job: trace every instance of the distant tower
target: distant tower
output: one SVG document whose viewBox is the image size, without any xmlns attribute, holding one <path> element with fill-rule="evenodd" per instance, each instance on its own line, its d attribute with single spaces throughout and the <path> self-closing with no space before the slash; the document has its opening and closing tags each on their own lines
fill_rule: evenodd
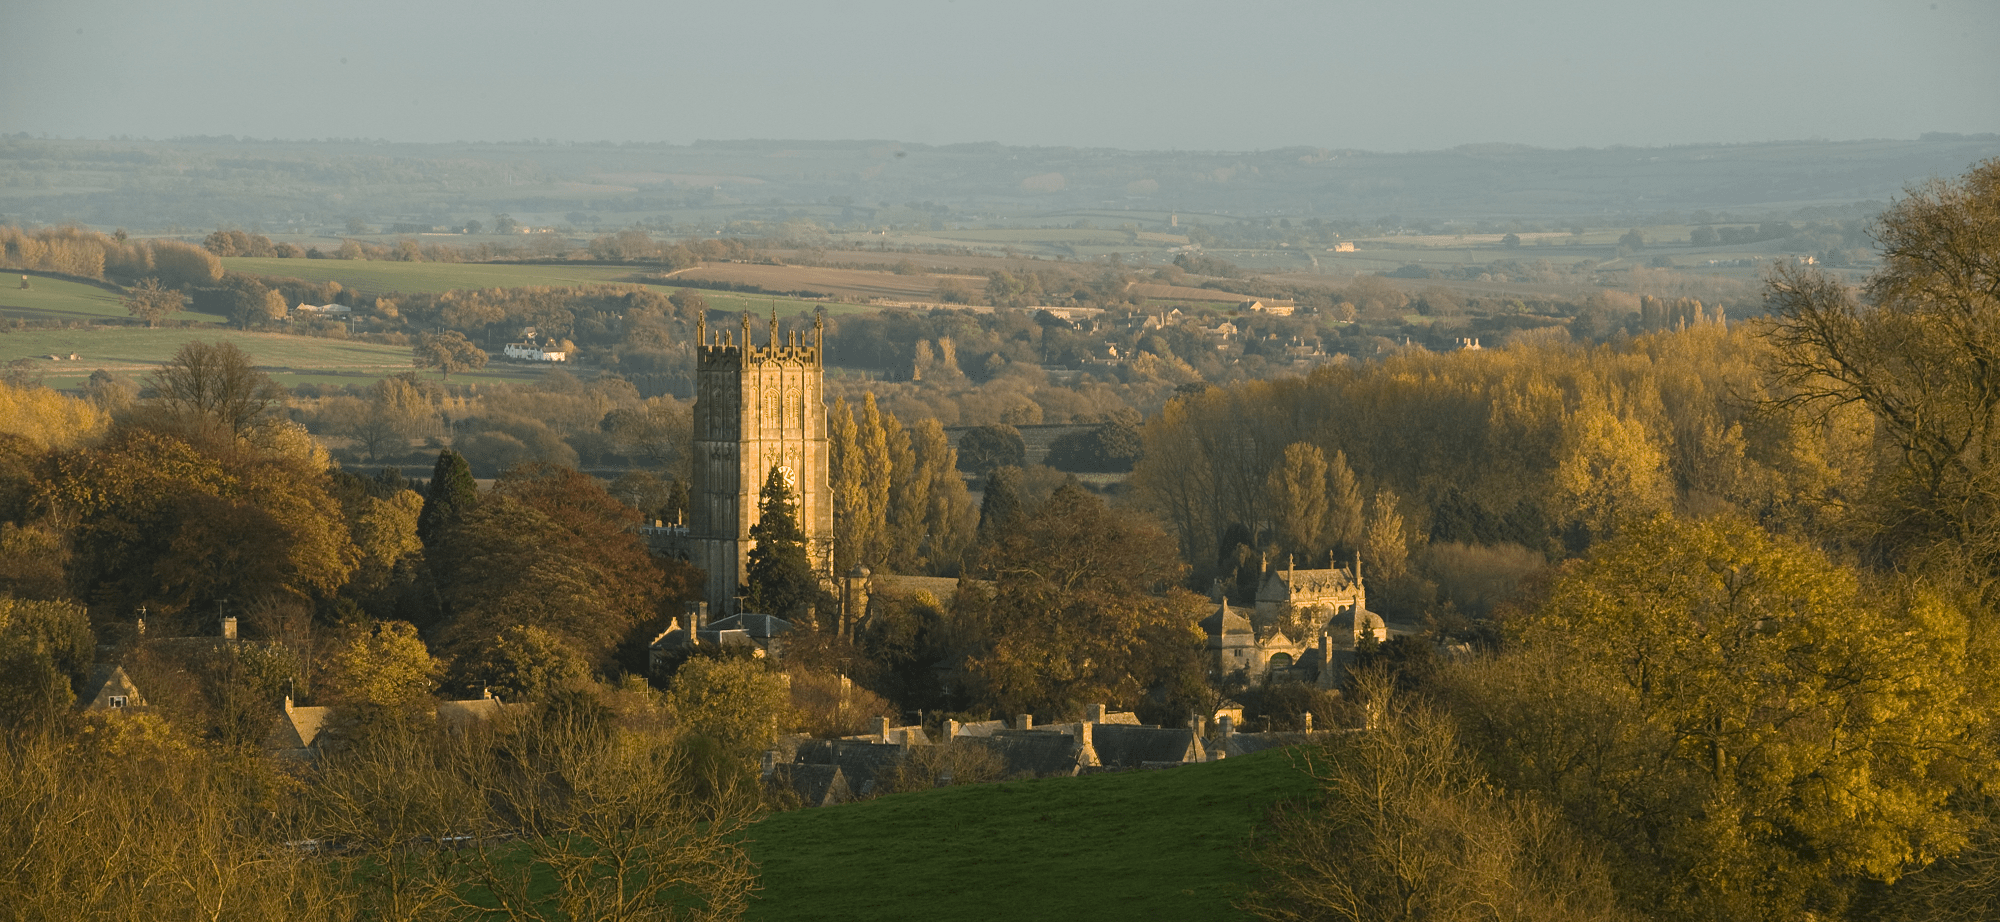
<svg viewBox="0 0 2000 922">
<path fill-rule="evenodd" d="M 713 615 L 726 616 L 738 613 L 737 598 L 751 548 L 750 529 L 758 520 L 763 484 L 773 468 L 781 468 L 795 495 L 809 554 L 817 571 L 830 578 L 833 519 L 829 474 L 826 407 L 824 401 L 823 318 L 816 319 L 811 343 L 804 343 L 796 331 L 782 343 L 774 309 L 766 348 L 751 344 L 751 319 L 744 314 L 740 340 L 719 331 L 711 341 L 705 317 L 697 323 L 697 375 L 689 529 L 693 562 L 708 572 L 707 597 Z"/>
</svg>

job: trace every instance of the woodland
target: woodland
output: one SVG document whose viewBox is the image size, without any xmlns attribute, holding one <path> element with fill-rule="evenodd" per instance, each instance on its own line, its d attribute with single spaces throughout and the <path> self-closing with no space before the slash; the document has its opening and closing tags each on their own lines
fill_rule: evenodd
<svg viewBox="0 0 2000 922">
<path fill-rule="evenodd" d="M 0 859 L 0 900 L 30 918 L 475 918 L 735 918 L 756 882 L 738 833 L 774 803 L 756 782 L 756 758 L 776 731 L 840 737 L 888 718 L 1072 717 L 1099 703 L 1171 725 L 1234 700 L 1255 729 L 1343 728 L 1298 751 L 1317 793 L 1278 808 L 1251 845 L 1264 874 L 1241 909 L 1271 919 L 1984 919 L 2000 893 L 1994 698 L 2000 691 L 2000 465 L 2000 160 L 1910 189 L 1871 225 L 1881 264 L 1859 287 L 1797 262 L 1767 271 L 1758 318 L 1687 302 L 1606 299 L 1600 335 L 1527 329 L 1496 348 L 1434 352 L 1414 343 L 1296 374 L 1203 370 L 1166 335 L 1139 370 L 1057 383 L 1042 365 L 1073 329 L 1028 316 L 853 318 L 828 348 L 910 371 L 900 381 L 829 387 L 837 567 L 959 578 L 952 594 L 885 595 L 870 618 L 846 624 L 808 571 L 777 479 L 747 594 L 800 625 L 781 662 L 700 651 L 653 672 L 645 648 L 702 583 L 698 571 L 648 553 L 634 526 L 676 518 L 685 503 L 686 404 L 635 375 L 688 340 L 700 293 L 498 291 L 375 299 L 369 335 L 492 337 L 524 325 L 616 358 L 622 373 L 474 392 L 441 376 L 395 375 L 354 393 L 277 389 L 231 344 L 194 341 L 142 383 L 104 377 L 75 396 L 14 379 L 0 390 Z M 1366 575 L 1370 607 L 1419 631 L 1364 648 L 1342 691 L 1209 674 L 1197 622 L 1221 596 L 1245 604 L 1268 569 L 1353 564 Z M 334 295 L 228 276 L 212 248 L 73 231 L 6 238 L 77 277 L 153 278 L 139 302 L 210 298 L 248 326 L 261 305 Z M 1090 427 L 1057 457 L 1072 468 L 1132 466 L 1121 490 L 1095 492 L 1064 471 L 1021 464 L 1009 427 L 1054 419 Z M 284 702 L 332 708 L 326 745 L 314 760 L 273 759 L 263 749 Z M 117 663 L 146 697 L 126 714 L 77 707 L 92 666 Z M 490 693 L 514 707 L 480 727 L 446 726 L 438 704 Z M 614 481 L 577 469 L 605 456 L 642 462 Z M 952 444 L 939 417 L 982 425 Z M 1278 321 L 1336 327 L 1317 310 Z"/>
</svg>

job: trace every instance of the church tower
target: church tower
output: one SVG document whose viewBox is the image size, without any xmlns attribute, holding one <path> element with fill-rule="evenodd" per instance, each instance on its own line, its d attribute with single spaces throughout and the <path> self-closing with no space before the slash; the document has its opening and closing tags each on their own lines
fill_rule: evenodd
<svg viewBox="0 0 2000 922">
<path fill-rule="evenodd" d="M 749 531 L 758 520 L 763 484 L 773 468 L 781 469 L 792 488 L 815 571 L 830 576 L 833 529 L 826 412 L 823 394 L 823 318 L 816 318 L 810 344 L 793 331 L 788 342 L 781 337 L 774 309 L 765 348 L 753 345 L 750 315 L 744 314 L 739 340 L 720 330 L 711 340 L 705 317 L 698 323 L 696 353 L 697 373 L 689 528 L 694 560 L 708 573 L 707 595 L 712 613 L 723 616 L 739 613 L 738 598 L 752 544 Z"/>
</svg>

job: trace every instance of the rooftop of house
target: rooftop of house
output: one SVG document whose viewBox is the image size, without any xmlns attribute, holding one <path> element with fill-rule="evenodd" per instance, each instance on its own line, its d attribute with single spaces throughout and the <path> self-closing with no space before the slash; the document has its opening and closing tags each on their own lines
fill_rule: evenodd
<svg viewBox="0 0 2000 922">
<path fill-rule="evenodd" d="M 1202 630 L 1211 637 L 1227 635 L 1252 635 L 1252 625 L 1250 619 L 1234 610 L 1225 599 L 1214 602 L 1215 608 L 1213 612 L 1198 623 Z"/>
</svg>

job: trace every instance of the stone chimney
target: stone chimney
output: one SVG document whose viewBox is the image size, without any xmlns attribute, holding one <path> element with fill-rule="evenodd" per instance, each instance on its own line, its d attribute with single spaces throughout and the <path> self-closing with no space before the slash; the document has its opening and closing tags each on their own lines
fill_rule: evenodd
<svg viewBox="0 0 2000 922">
<path fill-rule="evenodd" d="M 958 736 L 961 724 L 954 719 L 947 718 L 943 721 L 942 728 L 943 741 L 947 743 L 951 742 Z"/>
<path fill-rule="evenodd" d="M 691 636 L 696 632 L 707 626 L 708 607 L 706 602 L 687 602 L 685 606 L 685 612 L 688 616 L 689 632 Z"/>
<path fill-rule="evenodd" d="M 237 626 L 237 618 L 234 616 L 226 616 L 221 619 L 221 635 L 224 640 L 236 640 L 238 635 Z"/>
<path fill-rule="evenodd" d="M 1225 747 L 1230 737 L 1235 733 L 1234 722 L 1232 715 L 1224 714 L 1219 719 L 1219 729 L 1220 737 Z"/>
<path fill-rule="evenodd" d="M 1313 715 L 1309 710 L 1303 714 L 1304 730 L 1307 734 L 1313 733 Z"/>
<path fill-rule="evenodd" d="M 891 722 L 890 718 L 880 716 L 877 720 L 877 732 L 881 743 L 887 743 L 891 742 L 890 736 L 891 726 Z"/>
<path fill-rule="evenodd" d="M 1087 715 L 1087 723 L 1105 723 L 1107 712 L 1107 706 L 1100 703 L 1088 706 Z"/>
<path fill-rule="evenodd" d="M 1016 730 L 1029 730 L 1033 728 L 1033 718 L 1031 714 L 1019 714 L 1016 718 Z"/>
<path fill-rule="evenodd" d="M 1084 721 L 1079 724 L 1078 742 L 1079 746 L 1078 763 L 1083 766 L 1100 766 L 1101 762 L 1094 749 L 1094 723 L 1090 721 Z"/>
</svg>

